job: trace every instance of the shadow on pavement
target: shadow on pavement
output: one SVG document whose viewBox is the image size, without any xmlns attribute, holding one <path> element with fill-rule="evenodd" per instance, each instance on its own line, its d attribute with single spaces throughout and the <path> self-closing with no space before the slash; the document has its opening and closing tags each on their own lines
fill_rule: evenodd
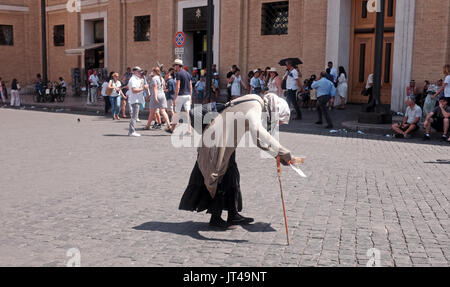
<svg viewBox="0 0 450 287">
<path fill-rule="evenodd" d="M 242 228 L 243 228 L 247 231 L 252 233 L 261 232 L 265 233 L 270 232 L 275 232 L 277 231 L 273 228 L 269 225 L 271 224 L 258 222 L 253 224 L 247 225 L 243 225 Z"/>
<path fill-rule="evenodd" d="M 102 136 L 107 137 L 130 137 L 127 135 L 123 134 L 119 135 L 121 134 L 106 134 Z M 170 135 L 160 135 L 162 134 L 149 135 L 141 134 L 141 137 L 170 137 Z"/>
<path fill-rule="evenodd" d="M 224 239 L 208 238 L 200 234 L 201 231 L 208 232 L 215 231 L 219 232 L 220 230 L 209 227 L 208 223 L 202 223 L 190 221 L 188 222 L 177 223 L 157 222 L 148 222 L 138 226 L 132 228 L 140 231 L 156 231 L 166 233 L 170 233 L 184 236 L 188 236 L 192 238 L 197 240 L 208 241 L 215 241 L 235 243 L 245 243 L 249 241 L 245 240 L 234 240 Z M 224 230 L 220 232 L 225 232 Z"/>
</svg>

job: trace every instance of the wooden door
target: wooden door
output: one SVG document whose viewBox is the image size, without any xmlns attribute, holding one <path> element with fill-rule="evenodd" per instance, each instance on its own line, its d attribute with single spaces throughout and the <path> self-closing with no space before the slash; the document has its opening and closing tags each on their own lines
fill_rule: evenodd
<svg viewBox="0 0 450 287">
<path fill-rule="evenodd" d="M 350 86 L 349 89 L 349 101 L 355 103 L 367 103 L 368 98 L 361 95 L 361 92 L 365 86 L 368 76 L 374 72 L 375 39 L 376 14 L 367 12 L 367 0 L 352 0 L 352 35 L 351 56 L 349 79 Z M 386 6 L 383 53 L 381 104 L 389 104 L 391 99 L 392 79 L 392 70 L 394 50 L 395 20 L 395 16 L 396 0 L 386 0 Z"/>
</svg>

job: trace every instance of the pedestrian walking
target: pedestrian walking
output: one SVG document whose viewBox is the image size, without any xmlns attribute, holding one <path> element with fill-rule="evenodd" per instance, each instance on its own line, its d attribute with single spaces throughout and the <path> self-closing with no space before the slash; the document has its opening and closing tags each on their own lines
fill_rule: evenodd
<svg viewBox="0 0 450 287">
<path fill-rule="evenodd" d="M 121 83 L 119 80 L 119 74 L 114 72 L 108 84 L 108 89 L 112 90 L 111 94 L 109 98 L 111 107 L 112 116 L 113 120 L 120 120 L 120 104 L 122 96 Z"/>
<path fill-rule="evenodd" d="M 11 86 L 11 100 L 10 105 L 13 107 L 20 107 L 21 103 L 20 95 L 19 93 L 21 89 L 21 88 L 17 79 L 13 79 Z"/>
<path fill-rule="evenodd" d="M 312 84 L 312 88 L 317 90 L 317 99 L 318 109 L 317 107 L 319 119 L 315 124 L 322 125 L 323 123 L 322 119 L 324 115 L 328 124 L 325 128 L 329 129 L 333 128 L 333 124 L 328 112 L 327 106 L 328 102 L 334 103 L 334 99 L 336 92 L 335 85 L 331 81 L 327 79 L 327 72 L 322 72 L 318 81 L 316 81 Z"/>
<path fill-rule="evenodd" d="M 300 120 L 302 119 L 302 115 L 298 102 L 297 92 L 302 85 L 301 83 L 301 79 L 297 70 L 293 65 L 292 60 L 287 60 L 286 63 L 287 71 L 285 75 L 287 92 L 286 91 L 286 96 L 288 104 L 292 107 L 293 106 L 296 112 L 296 120 Z"/>
<path fill-rule="evenodd" d="M 176 82 L 174 78 L 174 72 L 175 72 L 174 68 L 170 68 L 167 74 L 165 79 L 166 83 L 166 89 L 165 91 L 167 103 L 167 109 L 168 115 L 170 120 L 172 120 L 174 113 L 174 99 L 176 86 Z"/>
<path fill-rule="evenodd" d="M 120 113 L 122 114 L 122 118 L 127 118 L 126 113 L 126 109 L 128 101 L 128 84 L 133 74 L 130 67 L 128 67 L 125 74 L 123 75 L 122 80 L 122 96 L 121 100 Z"/>
<path fill-rule="evenodd" d="M 111 72 L 108 80 L 105 80 L 102 85 L 101 94 L 103 98 L 105 106 L 104 113 L 104 114 L 106 117 L 109 112 L 111 107 L 110 98 L 108 94 L 107 95 L 107 91 L 109 84 L 109 79 L 111 79 L 114 72 Z"/>
<path fill-rule="evenodd" d="M 151 95 L 148 96 L 149 98 L 150 113 L 148 122 L 146 128 L 144 129 L 149 130 L 153 118 L 156 118 L 156 113 L 158 109 L 160 113 L 168 127 L 170 127 L 170 121 L 166 111 L 167 109 L 167 102 L 166 97 L 164 92 L 165 82 L 158 67 L 153 67 L 153 77 L 151 81 L 151 87 L 150 89 Z M 159 123 L 157 119 L 159 129 L 162 125 L 161 119 L 159 119 Z"/>
<path fill-rule="evenodd" d="M 192 84 L 191 77 L 188 72 L 183 69 L 183 60 L 177 59 L 174 63 L 176 85 L 174 101 L 175 103 L 175 113 L 173 121 L 172 119 L 172 124 L 166 131 L 172 134 L 178 124 L 180 114 L 183 108 L 185 109 L 187 123 L 189 127 L 189 134 L 192 134 L 192 130 L 190 122 L 189 112 L 191 108 L 191 102 L 193 89 Z"/>
<path fill-rule="evenodd" d="M 97 103 L 97 96 L 99 85 L 99 79 L 97 70 L 93 70 L 92 74 L 89 77 L 89 88 L 88 99 L 87 104 L 90 105 Z"/>
<path fill-rule="evenodd" d="M 232 100 L 234 100 L 242 96 L 242 88 L 247 89 L 246 85 L 242 79 L 241 73 L 239 68 L 237 68 L 236 67 L 235 72 L 231 77 L 231 81 L 232 85 L 231 86 L 231 90 Z"/>
<path fill-rule="evenodd" d="M 144 95 L 143 91 L 149 88 L 149 86 L 145 84 L 142 74 L 143 70 L 139 67 L 135 67 L 133 70 L 133 75 L 130 80 L 128 86 L 129 91 L 129 95 L 128 101 L 130 105 L 131 111 L 131 117 L 130 122 L 129 131 L 128 135 L 134 137 L 140 137 L 140 134 L 136 133 L 136 121 L 138 117 L 139 113 L 140 105 L 145 102 Z"/>
</svg>

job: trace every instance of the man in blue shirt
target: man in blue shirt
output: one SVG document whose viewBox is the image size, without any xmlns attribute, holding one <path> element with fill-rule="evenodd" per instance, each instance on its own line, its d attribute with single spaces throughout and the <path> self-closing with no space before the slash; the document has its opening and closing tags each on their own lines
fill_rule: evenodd
<svg viewBox="0 0 450 287">
<path fill-rule="evenodd" d="M 334 99 L 336 91 L 336 89 L 333 83 L 327 79 L 327 72 L 322 72 L 318 81 L 316 81 L 312 84 L 312 88 L 317 90 L 317 100 L 319 120 L 316 124 L 323 125 L 322 118 L 323 113 L 328 124 L 326 128 L 329 129 L 333 128 L 333 125 L 327 109 L 327 104 L 331 99 L 331 103 L 334 103 Z"/>
</svg>

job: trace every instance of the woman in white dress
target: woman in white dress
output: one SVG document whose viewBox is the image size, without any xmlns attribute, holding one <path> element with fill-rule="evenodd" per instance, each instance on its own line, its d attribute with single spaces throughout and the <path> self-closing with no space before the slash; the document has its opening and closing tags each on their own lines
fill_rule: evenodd
<svg viewBox="0 0 450 287">
<path fill-rule="evenodd" d="M 268 93 L 273 93 L 280 97 L 282 96 L 282 81 L 276 69 L 272 67 L 270 70 L 268 70 L 270 77 L 268 81 Z"/>
<path fill-rule="evenodd" d="M 339 73 L 337 90 L 338 96 L 335 101 L 335 107 L 339 106 L 338 110 L 344 110 L 347 99 L 348 89 L 348 81 L 346 72 L 344 68 L 345 67 L 340 66 L 339 69 Z"/>
<path fill-rule="evenodd" d="M 248 89 L 247 88 L 245 84 L 242 80 L 242 79 L 239 68 L 236 68 L 236 72 L 235 73 L 231 78 L 230 80 L 231 84 L 231 90 L 232 100 L 234 100 L 239 97 L 241 97 L 241 85 L 244 89 Z"/>
</svg>

